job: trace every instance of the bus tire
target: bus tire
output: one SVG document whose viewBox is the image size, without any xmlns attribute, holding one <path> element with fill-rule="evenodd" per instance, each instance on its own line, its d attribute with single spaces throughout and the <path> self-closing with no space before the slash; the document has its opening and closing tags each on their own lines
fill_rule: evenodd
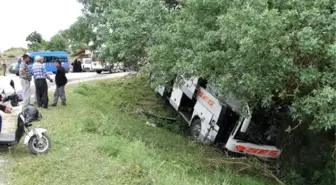
<svg viewBox="0 0 336 185">
<path fill-rule="evenodd" d="M 100 71 L 96 71 L 97 74 L 101 74 L 103 72 L 99 70 Z"/>
<path fill-rule="evenodd" d="M 201 120 L 198 118 L 197 118 L 193 120 L 190 126 L 190 131 L 189 131 L 192 138 L 197 140 L 201 140 Z"/>
</svg>

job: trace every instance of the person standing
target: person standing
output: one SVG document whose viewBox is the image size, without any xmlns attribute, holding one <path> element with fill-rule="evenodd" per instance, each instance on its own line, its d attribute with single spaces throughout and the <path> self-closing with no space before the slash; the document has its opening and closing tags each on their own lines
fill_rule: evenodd
<svg viewBox="0 0 336 185">
<path fill-rule="evenodd" d="M 36 100 L 38 107 L 48 108 L 48 87 L 46 79 L 47 79 L 51 82 L 53 82 L 53 81 L 46 72 L 45 67 L 43 64 L 44 60 L 44 58 L 40 56 L 36 56 L 35 59 L 35 61 L 32 69 L 34 78 L 36 93 Z"/>
<path fill-rule="evenodd" d="M 6 76 L 7 67 L 6 62 L 7 61 L 3 61 L 2 67 L 3 69 L 3 76 Z"/>
<path fill-rule="evenodd" d="M 78 72 L 82 72 L 82 64 L 81 60 L 78 60 Z"/>
<path fill-rule="evenodd" d="M 23 103 L 22 110 L 24 110 L 29 107 L 28 106 L 30 103 L 30 98 L 31 94 L 30 87 L 31 75 L 28 69 L 28 63 L 30 60 L 30 59 L 29 55 L 25 54 L 22 56 L 22 60 L 20 64 L 19 70 L 19 74 L 20 82 L 22 87 L 23 93 Z"/>
<path fill-rule="evenodd" d="M 65 70 L 62 66 L 60 61 L 57 59 L 55 62 L 55 63 L 57 70 L 55 77 L 56 88 L 54 94 L 54 99 L 53 104 L 50 105 L 52 106 L 56 106 L 59 98 L 61 99 L 63 107 L 64 105 L 65 107 L 66 103 L 65 88 L 64 88 L 67 83 L 67 78 L 65 74 Z"/>
<path fill-rule="evenodd" d="M 76 58 L 74 62 L 73 72 L 78 72 L 78 62 Z"/>
</svg>

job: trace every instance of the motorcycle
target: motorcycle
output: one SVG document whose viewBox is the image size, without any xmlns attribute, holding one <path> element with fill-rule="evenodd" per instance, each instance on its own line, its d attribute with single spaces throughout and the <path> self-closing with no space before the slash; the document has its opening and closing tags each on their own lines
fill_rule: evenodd
<svg viewBox="0 0 336 185">
<path fill-rule="evenodd" d="M 40 121 L 42 118 L 42 116 L 34 106 L 30 105 L 25 110 L 20 112 L 17 119 L 17 125 L 15 133 L 0 133 L 0 148 L 7 148 L 15 146 L 19 143 L 22 137 L 26 134 L 24 140 L 24 145 L 27 145 L 29 149 L 32 153 L 36 155 L 43 154 L 47 154 L 51 148 L 51 141 L 48 135 L 46 134 L 47 130 L 42 128 L 32 128 L 32 123 L 36 121 Z M 14 93 L 8 96 L 5 95 L 5 91 L 3 89 L 2 93 L 4 97 L 2 102 L 10 102 L 11 106 L 15 107 L 18 106 L 20 99 L 16 92 L 15 87 L 13 80 L 10 81 L 10 86 L 14 89 Z"/>
</svg>

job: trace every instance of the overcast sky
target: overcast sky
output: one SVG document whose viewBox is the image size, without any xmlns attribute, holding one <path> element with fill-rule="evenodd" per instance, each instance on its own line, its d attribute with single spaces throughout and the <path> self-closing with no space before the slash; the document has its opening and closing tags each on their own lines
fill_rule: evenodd
<svg viewBox="0 0 336 185">
<path fill-rule="evenodd" d="M 12 47 L 27 47 L 26 38 L 31 32 L 36 31 L 40 33 L 45 40 L 49 40 L 51 36 L 52 36 L 60 30 L 68 28 L 70 25 L 76 21 L 77 17 L 81 15 L 81 11 L 82 5 L 75 0 L 0 0 L 0 52 Z"/>
</svg>

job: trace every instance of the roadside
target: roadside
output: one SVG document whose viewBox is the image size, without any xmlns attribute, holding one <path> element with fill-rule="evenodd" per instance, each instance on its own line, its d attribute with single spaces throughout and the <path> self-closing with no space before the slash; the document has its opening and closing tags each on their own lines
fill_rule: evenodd
<svg viewBox="0 0 336 185">
<path fill-rule="evenodd" d="M 17 116 L 21 110 L 22 109 L 22 105 L 17 106 L 19 107 L 13 107 L 13 113 L 11 114 L 4 114 L 4 113 L 0 111 L 0 113 L 2 116 L 3 121 L 2 128 L 2 133 L 12 133 L 14 132 L 16 128 L 16 124 Z M 90 75 L 95 77 L 91 77 L 88 74 L 86 78 L 69 78 L 69 82 L 68 85 L 95 80 L 102 80 L 114 78 L 118 78 L 126 75 L 129 73 L 114 73 L 116 74 L 98 75 Z M 9 83 L 10 79 L 13 79 L 15 82 L 15 86 L 18 90 L 17 91 L 19 94 L 21 90 L 22 92 L 22 88 L 17 78 L 13 78 L 13 76 L 9 76 L 3 77 L 3 75 L 1 80 L 0 78 L 0 83 Z M 0 148 L 0 185 L 5 185 L 2 183 L 3 171 L 3 167 L 6 162 L 7 162 L 6 157 L 3 156 L 3 149 L 1 150 Z M 34 84 L 31 85 L 32 95 L 31 102 L 35 102 L 34 101 L 35 95 L 34 97 L 35 91 Z M 49 88 L 48 90 L 49 92 L 54 90 L 55 88 L 55 84 L 53 83 L 48 83 Z M 49 94 L 49 99 L 52 99 L 52 94 Z M 5 105 L 10 105 L 10 103 L 6 101 Z M 0 84 L 6 86 L 6 84 Z"/>
<path fill-rule="evenodd" d="M 94 75 L 89 75 L 76 77 L 68 78 L 69 80 L 68 85 L 84 82 L 96 80 L 101 80 L 121 77 L 126 75 L 129 73 L 114 73 L 116 74 L 104 75 L 98 75 L 100 76 Z M 11 114 L 4 114 L 4 113 L 0 111 L 1 116 L 2 115 L 3 119 L 3 123 L 12 123 L 10 124 L 3 124 L 3 133 L 9 133 L 14 131 L 15 130 L 16 118 L 17 114 L 21 111 L 22 107 L 20 104 L 18 107 L 13 107 L 13 113 Z M 5 76 L 6 80 L 0 80 L 1 83 L 8 82 L 12 79 L 14 80 L 16 90 L 19 95 L 22 91 L 22 88 L 20 84 L 20 82 L 18 78 L 13 78 L 13 76 Z M 35 87 L 33 81 L 31 84 L 31 103 L 33 103 L 35 99 Z M 48 91 L 54 90 L 55 88 L 55 84 L 48 81 L 48 85 L 49 87 Z M 52 100 L 52 95 L 49 95 L 49 100 Z M 5 104 L 10 106 L 10 102 L 6 102 Z M 54 75 L 50 75 L 51 78 L 54 79 Z M 7 86 L 9 86 L 8 83 Z"/>
<path fill-rule="evenodd" d="M 153 127 L 146 124 L 147 121 L 156 125 L 163 124 L 164 120 L 150 119 L 140 112 L 145 111 L 151 112 L 155 115 L 174 116 L 174 111 L 170 111 L 150 87 L 146 80 L 142 78 L 129 78 L 120 80 L 107 80 L 91 83 L 81 83 L 75 86 L 69 86 L 67 94 L 71 102 L 67 107 L 55 107 L 51 110 L 41 110 L 43 121 L 34 123 L 36 127 L 40 125 L 47 129 L 53 143 L 53 148 L 49 154 L 37 157 L 29 154 L 26 147 L 20 145 L 13 149 L 10 154 L 13 163 L 5 167 L 6 172 L 5 177 L 13 184 L 48 184 L 52 185 L 73 184 L 102 184 L 131 185 L 135 184 L 162 185 L 174 184 L 179 185 L 208 185 L 212 184 L 231 185 L 235 184 L 248 185 L 257 185 L 276 184 L 261 177 L 257 173 L 250 175 L 239 173 L 227 166 L 215 162 L 225 157 L 217 149 L 185 138 L 178 129 L 178 123 L 173 122 L 167 123 L 165 128 Z"/>
</svg>

